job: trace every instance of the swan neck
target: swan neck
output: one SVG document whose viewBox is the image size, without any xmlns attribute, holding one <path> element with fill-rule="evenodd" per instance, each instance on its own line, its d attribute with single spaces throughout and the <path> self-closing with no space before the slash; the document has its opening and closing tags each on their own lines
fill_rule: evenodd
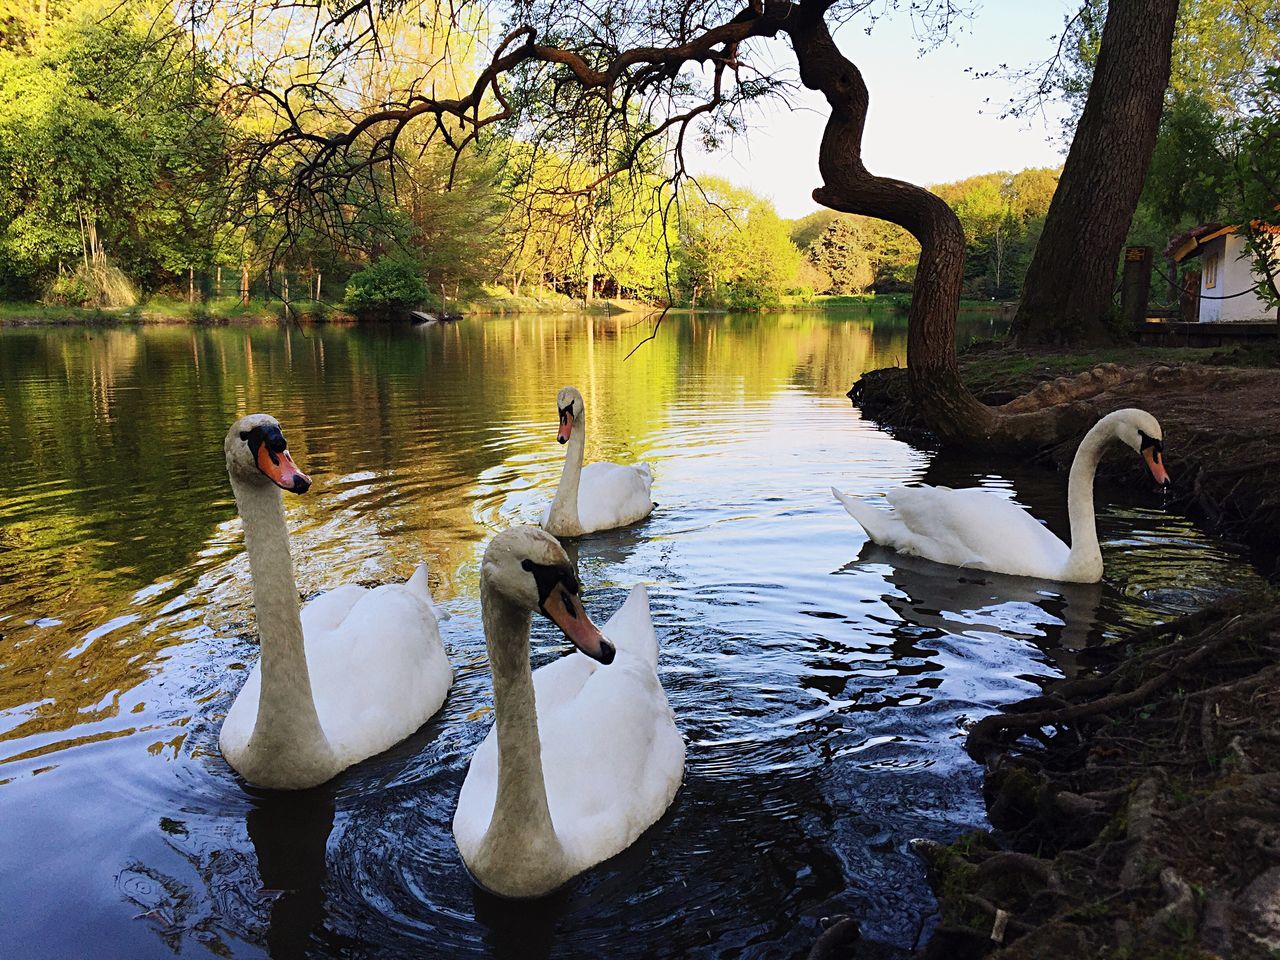
<svg viewBox="0 0 1280 960">
<path fill-rule="evenodd" d="M 566 448 L 566 454 L 559 485 L 548 516 L 548 530 L 559 535 L 575 535 L 582 532 L 578 506 L 580 480 L 585 450 L 585 415 L 575 419 Z"/>
<path fill-rule="evenodd" d="M 278 758 L 285 763 L 303 762 L 332 753 L 315 709 L 305 649 L 298 597 L 280 489 L 273 486 L 251 486 L 232 477 L 232 487 L 242 522 L 251 575 L 255 610 L 261 644 L 261 684 L 255 728 L 248 747 L 249 752 Z"/>
<path fill-rule="evenodd" d="M 1080 444 L 1070 470 L 1068 488 L 1068 507 L 1071 541 L 1068 565 L 1073 570 L 1102 568 L 1101 552 L 1097 536 L 1094 502 L 1094 486 L 1096 470 L 1108 440 L 1114 436 L 1114 426 L 1108 423 L 1099 423 L 1088 432 Z"/>
<path fill-rule="evenodd" d="M 491 857 L 501 860 L 527 858 L 531 849 L 559 848 L 549 810 L 544 777 L 533 680 L 529 656 L 530 613 L 504 600 L 481 581 L 482 616 L 493 676 L 498 758 L 498 781 L 494 809 L 485 839 Z"/>
</svg>

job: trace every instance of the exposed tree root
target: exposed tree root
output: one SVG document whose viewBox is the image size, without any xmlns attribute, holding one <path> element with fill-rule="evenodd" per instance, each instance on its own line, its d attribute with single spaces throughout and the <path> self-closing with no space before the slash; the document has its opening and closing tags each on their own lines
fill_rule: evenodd
<svg viewBox="0 0 1280 960">
<path fill-rule="evenodd" d="M 1280 942 L 1280 671 L 1273 658 L 1280 635 L 1280 612 L 1270 598 L 1253 598 L 1251 606 L 1217 607 L 1146 631 L 1128 642 L 1132 654 L 1108 674 L 1052 683 L 1029 709 L 1015 707 L 975 724 L 966 747 L 989 766 L 985 792 L 995 835 L 973 834 L 949 846 L 921 844 L 943 915 L 923 957 L 1077 958 L 1096 957 L 1272 957 Z"/>
</svg>

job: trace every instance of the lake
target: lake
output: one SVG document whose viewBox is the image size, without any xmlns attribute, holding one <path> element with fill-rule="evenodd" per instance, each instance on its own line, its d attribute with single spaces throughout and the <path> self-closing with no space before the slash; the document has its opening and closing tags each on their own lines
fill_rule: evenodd
<svg viewBox="0 0 1280 960">
<path fill-rule="evenodd" d="M 1261 580 L 1241 552 L 1163 510 L 1150 488 L 1098 487 L 1106 582 L 1072 587 L 946 568 L 871 548 L 828 487 L 872 498 L 903 481 L 983 486 L 1024 503 L 1065 537 L 1065 477 L 1034 466 L 916 450 L 865 422 L 843 394 L 862 370 L 905 361 L 905 318 L 868 309 L 755 316 L 668 316 L 656 338 L 625 359 L 650 328 L 643 315 L 476 318 L 437 327 L 24 328 L 0 330 L 0 918 L 0 957 L 246 957 L 803 957 L 829 915 L 857 916 L 866 936 L 904 953 L 930 924 L 933 902 L 910 839 L 948 840 L 984 822 L 980 770 L 962 751 L 967 726 L 1133 632 Z M 645 523 L 572 543 L 593 619 L 603 623 L 635 583 L 649 583 L 661 652 L 660 673 L 689 749 L 684 784 L 672 808 L 635 846 L 541 902 L 514 905 L 477 891 L 463 868 L 449 826 L 468 758 L 492 725 L 492 700 L 478 601 L 478 559 L 494 531 L 539 518 L 560 476 L 555 390 L 572 382 L 585 394 L 589 460 L 649 461 L 658 508 Z M 260 410 L 279 417 L 295 460 L 316 481 L 309 495 L 286 499 L 300 590 L 309 597 L 345 581 L 374 584 L 407 577 L 419 559 L 427 560 L 456 680 L 444 710 L 408 740 L 309 792 L 277 795 L 245 786 L 218 754 L 218 726 L 258 654 L 248 570 L 220 444 L 233 419 Z M 534 619 L 535 667 L 570 649 L 549 622 Z M 998 332 L 990 315 L 964 316 L 961 338 Z"/>
</svg>

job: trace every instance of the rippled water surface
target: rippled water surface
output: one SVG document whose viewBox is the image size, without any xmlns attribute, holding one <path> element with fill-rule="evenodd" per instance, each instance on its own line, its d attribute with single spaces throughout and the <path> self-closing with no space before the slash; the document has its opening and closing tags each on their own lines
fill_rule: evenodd
<svg viewBox="0 0 1280 960">
<path fill-rule="evenodd" d="M 832 484 L 871 497 L 904 480 L 983 485 L 1028 505 L 1065 536 L 1065 477 L 1027 466 L 942 460 L 892 439 L 862 420 L 843 395 L 859 371 L 906 356 L 902 320 L 870 314 L 668 319 L 657 339 L 623 361 L 645 331 L 636 317 L 480 319 L 430 329 L 0 329 L 0 957 L 330 956 L 781 957 L 804 955 L 825 915 L 854 914 L 868 936 L 906 951 L 928 923 L 932 902 L 909 839 L 946 839 L 983 822 L 979 770 L 962 753 L 965 724 L 1058 674 L 1088 649 L 1259 580 L 1239 554 L 1162 511 L 1149 490 L 1099 489 L 1107 582 L 1075 588 L 943 568 L 872 548 L 827 491 Z M 491 725 L 491 690 L 479 620 L 477 559 L 493 531 L 538 517 L 559 475 L 555 389 L 575 383 L 587 397 L 588 459 L 649 460 L 659 508 L 646 523 L 575 544 L 590 611 L 602 622 L 637 581 L 651 584 L 664 682 L 689 749 L 685 782 L 672 808 L 634 847 L 538 904 L 515 905 L 478 893 L 463 870 L 448 827 L 469 756 Z M 311 494 L 287 500 L 300 589 L 309 596 L 347 580 L 374 583 L 406 577 L 419 557 L 429 561 L 435 595 L 452 614 L 442 633 L 458 677 L 443 711 L 407 741 L 310 792 L 274 795 L 245 786 L 218 755 L 217 728 L 258 652 L 246 563 L 220 446 L 232 419 L 260 409 L 280 418 L 296 461 L 316 479 Z M 535 624 L 535 666 L 567 650 L 548 623 Z M 961 333 L 990 332 L 990 320 L 970 318 Z"/>
</svg>

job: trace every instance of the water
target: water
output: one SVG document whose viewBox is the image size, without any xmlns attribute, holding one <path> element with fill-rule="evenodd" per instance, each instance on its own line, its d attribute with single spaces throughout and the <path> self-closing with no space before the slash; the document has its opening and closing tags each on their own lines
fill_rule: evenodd
<svg viewBox="0 0 1280 960">
<path fill-rule="evenodd" d="M 1027 504 L 1065 535 L 1065 477 L 1027 466 L 935 458 L 864 423 L 842 395 L 859 371 L 906 357 L 902 319 L 865 313 L 667 319 L 657 340 L 622 360 L 647 330 L 635 317 L 495 319 L 427 329 L 33 329 L 0 331 L 0 922 L 0 956 L 199 956 L 780 957 L 804 955 L 825 915 L 854 914 L 868 936 L 906 951 L 928 921 L 932 905 L 910 838 L 948 839 L 983 822 L 979 770 L 962 752 L 965 725 L 1141 626 L 1260 582 L 1242 555 L 1163 511 L 1149 490 L 1099 488 L 1107 582 L 1079 588 L 951 570 L 870 548 L 827 490 L 831 484 L 870 497 L 903 480 L 984 485 Z M 587 397 L 588 459 L 649 460 L 660 507 L 644 525 L 582 540 L 575 547 L 591 613 L 603 622 L 636 582 L 650 583 L 665 685 L 689 748 L 685 782 L 672 808 L 633 848 L 535 905 L 508 904 L 477 892 L 463 870 L 448 827 L 468 758 L 491 724 L 491 692 L 478 613 L 478 558 L 493 531 L 538 517 L 559 475 L 555 388 L 574 382 Z M 349 579 L 370 584 L 408 576 L 419 557 L 429 561 L 435 595 L 454 615 L 442 632 L 458 676 L 444 711 L 404 743 L 308 793 L 275 795 L 245 786 L 218 755 L 217 729 L 257 652 L 247 567 L 220 446 L 232 419 L 259 409 L 279 416 L 297 463 L 317 481 L 310 495 L 287 500 L 300 587 L 307 596 Z M 534 625 L 535 666 L 565 654 L 567 646 L 547 622 Z M 967 318 L 961 335 L 991 332 L 991 319 Z"/>
</svg>

